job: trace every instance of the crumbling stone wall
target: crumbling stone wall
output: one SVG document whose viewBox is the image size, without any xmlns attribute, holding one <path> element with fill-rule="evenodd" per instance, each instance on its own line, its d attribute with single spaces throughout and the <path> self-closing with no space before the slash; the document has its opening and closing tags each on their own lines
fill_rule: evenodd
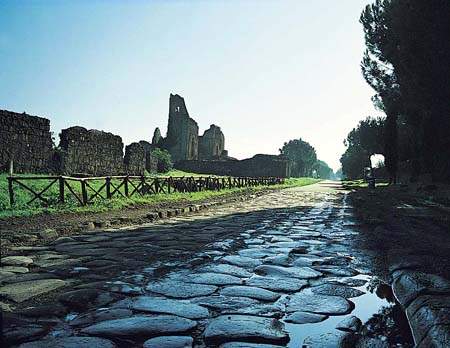
<svg viewBox="0 0 450 348">
<path fill-rule="evenodd" d="M 285 178 L 290 176 L 290 170 L 289 161 L 279 156 L 271 155 L 256 155 L 250 159 L 240 160 L 209 160 L 187 161 L 180 161 L 175 164 L 175 168 L 186 171 L 195 173 L 234 176 L 265 177 L 281 177 Z"/>
<path fill-rule="evenodd" d="M 140 141 L 139 143 L 143 146 L 145 153 L 145 169 L 150 173 L 155 173 L 157 172 L 158 164 L 158 160 L 156 157 L 152 156 L 152 152 L 156 147 L 152 144 L 146 141 Z"/>
<path fill-rule="evenodd" d="M 171 94 L 169 101 L 169 118 L 167 135 L 163 143 L 163 147 L 168 150 L 171 155 L 174 162 L 185 160 L 194 160 L 198 159 L 198 126 L 195 120 L 190 117 L 185 104 L 184 99 L 180 96 Z"/>
<path fill-rule="evenodd" d="M 88 130 L 82 127 L 75 126 L 61 131 L 60 138 L 60 164 L 61 172 L 65 174 L 72 174 L 81 173 L 99 176 L 106 175 L 116 175 L 124 173 L 123 158 L 123 143 L 121 137 L 113 134 L 97 130 Z"/>
<path fill-rule="evenodd" d="M 18 173 L 44 173 L 49 171 L 52 154 L 52 142 L 50 130 L 50 120 L 43 118 L 29 115 L 25 113 L 21 114 L 5 110 L 0 110 L 0 171 L 8 171 L 10 159 L 13 158 L 14 166 L 14 171 Z"/>
<path fill-rule="evenodd" d="M 225 139 L 224 135 L 220 128 L 216 125 L 212 124 L 209 129 L 204 132 L 203 136 L 199 136 L 198 155 L 199 159 L 217 159 L 221 157 L 224 153 Z"/>
<path fill-rule="evenodd" d="M 288 160 L 280 156 L 272 155 L 261 154 L 257 154 L 251 158 L 239 161 L 237 170 L 238 176 L 254 176 L 269 177 L 267 176 L 276 177 L 290 177 L 290 164 Z"/>
<path fill-rule="evenodd" d="M 135 142 L 126 146 L 125 149 L 124 163 L 125 171 L 128 175 L 143 175 L 145 171 L 146 159 L 146 152 L 143 145 L 140 143 Z"/>
</svg>

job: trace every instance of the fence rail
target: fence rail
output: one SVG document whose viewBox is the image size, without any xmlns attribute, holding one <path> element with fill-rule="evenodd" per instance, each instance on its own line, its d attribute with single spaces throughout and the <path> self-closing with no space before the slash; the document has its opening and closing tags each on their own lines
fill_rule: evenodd
<svg viewBox="0 0 450 348">
<path fill-rule="evenodd" d="M 168 194 L 178 192 L 196 192 L 208 190 L 219 191 L 225 189 L 282 184 L 285 179 L 274 177 L 217 177 L 213 176 L 187 177 L 157 177 L 135 176 L 114 176 L 81 178 L 66 176 L 8 176 L 9 197 L 11 207 L 15 205 L 15 189 L 23 189 L 32 194 L 32 198 L 25 204 L 31 204 L 37 200 L 50 206 L 50 199 L 59 203 L 65 203 L 68 198 L 74 198 L 76 202 L 83 206 L 91 203 L 96 199 L 110 199 L 118 197 L 129 198 L 135 196 L 143 196 L 151 194 Z M 43 188 L 37 189 L 31 187 L 30 182 L 41 181 L 46 182 Z M 53 191 L 53 198 L 44 196 L 53 186 L 58 186 Z M 58 197 L 54 198 L 56 190 Z"/>
</svg>

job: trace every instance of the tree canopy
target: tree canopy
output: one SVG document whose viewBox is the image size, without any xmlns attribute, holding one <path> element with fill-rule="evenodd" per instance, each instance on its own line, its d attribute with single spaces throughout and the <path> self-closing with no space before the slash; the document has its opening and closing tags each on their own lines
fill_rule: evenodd
<svg viewBox="0 0 450 348">
<path fill-rule="evenodd" d="M 280 154 L 288 158 L 291 162 L 291 175 L 295 177 L 301 177 L 312 176 L 313 172 L 317 159 L 317 155 L 315 149 L 307 142 L 300 138 L 298 139 L 292 140 L 285 142 L 283 146 L 280 150 Z"/>
<path fill-rule="evenodd" d="M 375 154 L 384 154 L 384 149 L 381 142 L 384 137 L 385 120 L 379 117 L 378 118 L 368 117 L 364 120 L 359 122 L 359 123 L 348 135 L 344 142 L 347 148 L 345 152 L 341 157 L 342 170 L 345 177 L 353 179 L 362 177 L 364 168 L 371 166 L 370 157 Z"/>
<path fill-rule="evenodd" d="M 383 145 L 387 168 L 395 179 L 398 160 L 411 162 L 415 177 L 422 172 L 430 172 L 435 180 L 450 180 L 450 105 L 449 101 L 450 91 L 450 41 L 448 36 L 450 32 L 450 0 L 376 0 L 373 4 L 367 5 L 359 18 L 363 26 L 366 48 L 361 65 L 363 76 L 375 92 L 373 99 L 375 106 L 386 114 L 385 131 L 378 144 Z"/>
</svg>

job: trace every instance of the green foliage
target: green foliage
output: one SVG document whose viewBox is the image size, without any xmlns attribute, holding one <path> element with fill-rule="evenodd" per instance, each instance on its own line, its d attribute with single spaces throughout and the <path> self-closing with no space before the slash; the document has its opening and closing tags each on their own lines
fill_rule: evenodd
<svg viewBox="0 0 450 348">
<path fill-rule="evenodd" d="M 26 203 L 34 196 L 22 188 L 18 188 L 14 190 L 16 203 L 13 208 L 10 207 L 8 189 L 7 174 L 0 174 L 0 218 L 5 218 L 15 216 L 27 216 L 44 213 L 48 214 L 57 213 L 73 212 L 75 213 L 98 212 L 121 209 L 135 205 L 146 205 L 157 204 L 163 202 L 169 202 L 180 201 L 193 202 L 224 195 L 246 191 L 253 192 L 269 188 L 280 188 L 309 185 L 318 182 L 318 179 L 308 178 L 291 178 L 286 180 L 285 184 L 273 186 L 260 186 L 248 188 L 239 188 L 227 189 L 219 191 L 207 191 L 187 193 L 156 194 L 146 195 L 142 197 L 136 195 L 130 198 L 96 199 L 93 203 L 83 207 L 78 204 L 73 197 L 66 190 L 66 203 L 62 204 L 57 203 L 59 191 L 57 183 L 53 186 L 45 193 L 45 197 L 49 199 L 49 206 L 42 206 L 42 202 L 35 201 L 31 204 Z M 41 180 L 29 180 L 26 184 L 35 190 L 41 190 L 45 188 L 50 181 Z M 198 174 L 183 172 L 176 169 L 165 174 L 172 176 L 193 176 Z M 90 185 L 97 190 L 105 182 L 103 181 L 89 181 Z M 74 191 L 79 194 L 81 193 L 80 185 L 72 184 Z M 111 181 L 117 186 L 118 182 Z M 121 191 L 123 194 L 123 187 Z"/>
<path fill-rule="evenodd" d="M 372 4 L 367 6 L 359 19 L 363 25 L 367 49 L 362 62 L 362 72 L 366 80 L 374 89 L 376 93 L 373 99 L 378 107 L 386 113 L 385 151 L 386 165 L 395 179 L 398 158 L 412 161 L 417 176 L 423 168 L 432 174 L 434 179 L 450 181 L 450 144 L 448 136 L 450 132 L 450 104 L 447 99 L 450 94 L 450 85 L 448 81 L 450 74 L 450 41 L 447 36 L 450 31 L 450 1 L 446 0 L 377 0 Z"/>
<path fill-rule="evenodd" d="M 359 123 L 348 135 L 344 143 L 347 147 L 346 151 L 341 157 L 343 176 L 350 179 L 361 178 L 365 167 L 371 166 L 370 157 L 375 154 L 384 154 L 384 120 L 381 118 L 376 118 L 368 117 L 364 120 L 359 122 Z"/>
<path fill-rule="evenodd" d="M 317 177 L 323 179 L 332 179 L 334 175 L 332 168 L 329 167 L 327 163 L 321 160 L 317 160 L 315 164 L 314 165 L 314 169 L 316 172 Z"/>
<path fill-rule="evenodd" d="M 300 139 L 291 140 L 288 142 L 284 143 L 283 147 L 280 149 L 280 153 L 291 161 L 291 176 L 296 177 L 307 177 L 312 176 L 317 157 L 315 149 L 308 143 L 299 138 Z"/>
<path fill-rule="evenodd" d="M 157 158 L 158 163 L 157 164 L 157 169 L 158 173 L 166 173 L 170 171 L 173 167 L 173 165 L 170 153 L 166 150 L 158 148 L 157 148 L 152 151 L 151 155 L 156 158 Z"/>
</svg>

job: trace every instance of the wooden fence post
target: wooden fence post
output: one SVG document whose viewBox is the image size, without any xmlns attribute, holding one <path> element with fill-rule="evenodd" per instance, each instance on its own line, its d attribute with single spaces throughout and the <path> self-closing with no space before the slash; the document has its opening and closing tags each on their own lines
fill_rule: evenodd
<svg viewBox="0 0 450 348">
<path fill-rule="evenodd" d="M 83 180 L 81 180 L 80 183 L 81 183 L 82 197 L 82 204 L 85 205 L 87 204 L 88 199 L 86 186 L 86 182 Z"/>
<path fill-rule="evenodd" d="M 111 199 L 111 179 L 110 177 L 106 177 L 105 179 L 106 185 L 106 195 L 108 199 Z"/>
<path fill-rule="evenodd" d="M 64 184 L 64 180 L 63 176 L 60 176 L 59 179 L 59 201 L 62 205 L 65 201 L 65 194 L 64 190 L 65 186 Z"/>
<path fill-rule="evenodd" d="M 10 202 L 11 208 L 14 205 L 15 201 L 14 197 L 13 184 L 13 179 L 12 177 L 8 177 L 8 186 Z"/>
<path fill-rule="evenodd" d="M 144 195 L 145 183 L 145 177 L 142 175 L 140 179 L 141 183 L 141 195 Z"/>
<path fill-rule="evenodd" d="M 157 177 L 156 177 L 154 181 L 155 189 L 155 193 L 158 194 L 159 192 L 159 181 Z"/>
<path fill-rule="evenodd" d="M 124 179 L 124 186 L 125 196 L 128 197 L 129 195 L 128 179 L 128 177 L 127 175 Z"/>
</svg>

